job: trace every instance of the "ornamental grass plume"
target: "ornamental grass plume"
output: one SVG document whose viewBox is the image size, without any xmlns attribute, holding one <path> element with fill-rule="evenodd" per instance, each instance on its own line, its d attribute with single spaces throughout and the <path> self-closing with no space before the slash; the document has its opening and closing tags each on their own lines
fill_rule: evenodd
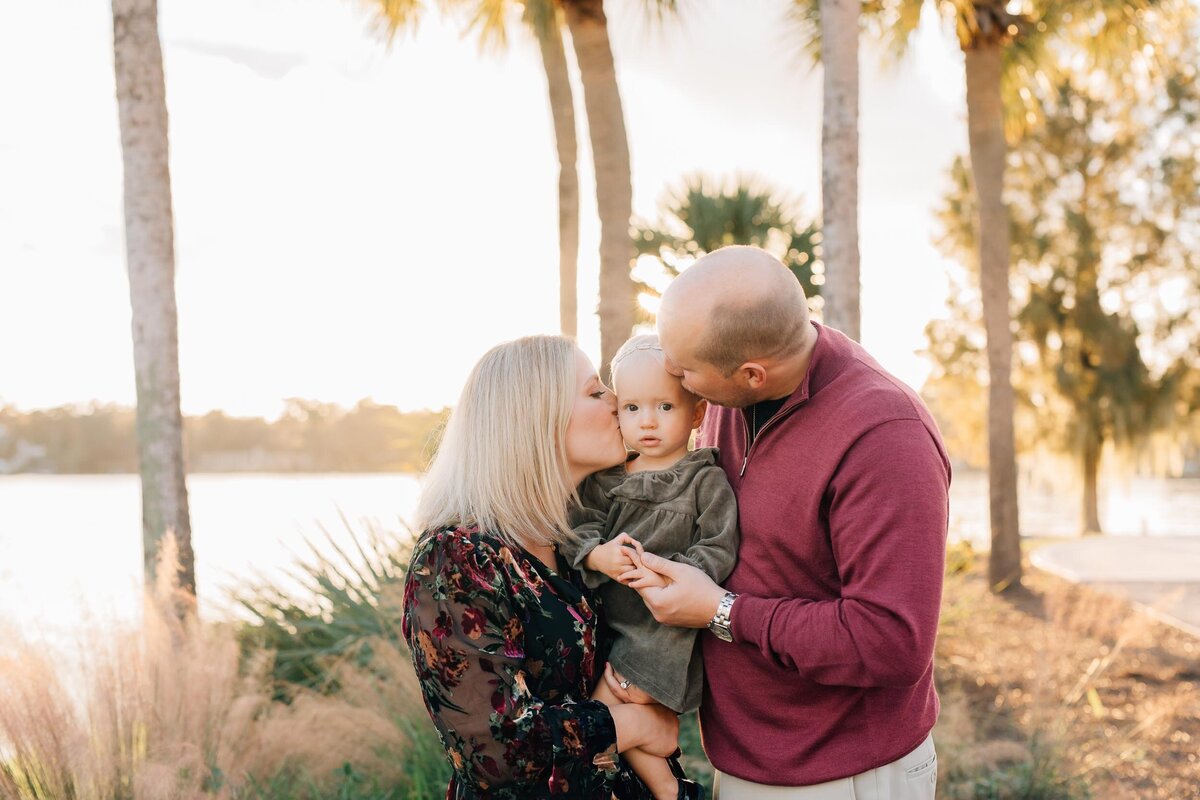
<svg viewBox="0 0 1200 800">
<path fill-rule="evenodd" d="M 407 655 L 386 642 L 372 642 L 375 652 L 369 673 L 348 660 L 330 666 L 342 689 L 334 696 L 299 687 L 287 693 L 288 702 L 278 702 L 270 650 L 243 656 L 232 625 L 201 622 L 194 613 L 177 614 L 182 604 L 169 578 L 147 591 L 140 625 L 93 625 L 79 641 L 75 659 L 14 635 L 4 637 L 6 646 L 0 657 L 0 796 L 6 800 L 191 800 L 195 798 L 312 798 L 344 795 L 338 788 L 353 774 L 356 783 L 403 790 L 415 714 L 425 715 Z M 157 575 L 174 576 L 174 543 L 164 547 Z M 403 796 L 388 793 L 355 796 Z"/>
</svg>

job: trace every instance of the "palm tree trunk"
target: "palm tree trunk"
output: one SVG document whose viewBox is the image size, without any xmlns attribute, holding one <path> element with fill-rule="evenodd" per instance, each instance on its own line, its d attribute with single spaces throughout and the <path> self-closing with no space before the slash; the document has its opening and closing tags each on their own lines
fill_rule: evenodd
<svg viewBox="0 0 1200 800">
<path fill-rule="evenodd" d="M 601 340 L 601 373 L 606 376 L 611 360 L 632 329 L 635 317 L 635 286 L 630 274 L 634 251 L 630 230 L 632 199 L 630 154 L 602 0 L 565 0 L 564 8 L 582 81 L 589 133 L 593 154 L 598 211 L 601 223 L 599 309 Z"/>
<path fill-rule="evenodd" d="M 1016 458 L 1013 421 L 1014 398 L 1011 380 L 1012 342 L 1009 273 L 1010 244 L 1009 219 L 1002 197 L 1006 150 L 1001 92 L 1002 46 L 997 42 L 983 42 L 965 50 L 970 157 L 979 204 L 981 287 L 989 372 L 988 413 L 988 447 L 991 541 L 989 577 L 993 591 L 1002 591 L 1021 582 L 1020 536 L 1018 522 Z"/>
<path fill-rule="evenodd" d="M 157 27 L 157 0 L 112 0 L 115 74 L 124 169 L 124 214 L 137 396 L 137 427 L 143 510 L 144 556 L 147 582 L 154 580 L 156 562 L 165 537 L 173 533 L 178 547 L 178 589 L 195 597 L 194 563 L 184 465 L 183 423 L 180 408 L 177 325 L 174 279 L 173 221 L 168 156 L 168 126 L 162 57 Z"/>
<path fill-rule="evenodd" d="M 822 199 L 823 203 L 822 244 L 826 279 L 821 293 L 825 299 L 823 321 L 856 340 L 860 339 L 860 255 L 858 237 L 858 171 L 859 149 L 858 116 L 859 103 L 858 22 L 860 3 L 856 0 L 820 0 L 823 63 L 824 67 L 822 144 Z"/>
<path fill-rule="evenodd" d="M 1081 462 L 1083 485 L 1081 512 L 1081 534 L 1085 535 L 1102 533 L 1098 510 L 1098 473 L 1103 442 L 1096 433 L 1097 428 L 1093 427 L 1086 431 Z"/>
<path fill-rule="evenodd" d="M 561 334 L 575 338 L 578 330 L 577 299 L 577 269 L 579 230 L 579 193 L 577 167 L 577 143 L 573 100 L 562 37 L 564 32 L 556 25 L 544 35 L 538 36 L 548 87 L 559 165 L 558 201 L 560 317 Z"/>
</svg>

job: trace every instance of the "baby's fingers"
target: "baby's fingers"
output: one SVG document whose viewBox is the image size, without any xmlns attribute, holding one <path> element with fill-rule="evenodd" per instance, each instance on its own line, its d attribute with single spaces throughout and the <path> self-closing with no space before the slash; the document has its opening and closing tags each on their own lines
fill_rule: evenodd
<svg viewBox="0 0 1200 800">
<path fill-rule="evenodd" d="M 642 551 L 641 543 L 626 533 L 622 532 L 616 537 L 612 541 L 621 546 L 622 550 L 632 549 L 640 554 Z"/>
<path fill-rule="evenodd" d="M 622 576 L 622 583 L 638 591 L 648 588 L 661 588 L 667 586 L 667 583 L 659 576 L 653 573 L 647 573 L 633 580 L 628 581 L 624 580 L 625 576 Z"/>
<path fill-rule="evenodd" d="M 647 577 L 648 571 L 641 567 L 630 569 L 621 574 L 618 579 L 622 583 L 628 585 L 633 581 Z"/>
</svg>

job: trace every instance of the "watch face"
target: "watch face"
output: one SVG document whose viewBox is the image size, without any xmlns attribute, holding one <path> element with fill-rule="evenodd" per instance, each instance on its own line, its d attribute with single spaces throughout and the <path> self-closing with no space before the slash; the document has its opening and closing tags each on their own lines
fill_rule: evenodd
<svg viewBox="0 0 1200 800">
<path fill-rule="evenodd" d="M 732 636 L 728 627 L 722 626 L 717 626 L 713 625 L 710 629 L 715 636 L 723 641 L 730 642 L 732 641 Z"/>
</svg>

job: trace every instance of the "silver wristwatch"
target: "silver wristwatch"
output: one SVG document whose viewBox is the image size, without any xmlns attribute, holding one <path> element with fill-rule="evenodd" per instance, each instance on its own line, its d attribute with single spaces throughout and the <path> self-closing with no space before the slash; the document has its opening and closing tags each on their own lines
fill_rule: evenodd
<svg viewBox="0 0 1200 800">
<path fill-rule="evenodd" d="M 731 610 L 736 599 L 739 595 L 733 592 L 726 592 L 719 605 L 715 614 L 708 624 L 708 628 L 717 638 L 730 643 L 733 639 L 731 628 Z"/>
</svg>

